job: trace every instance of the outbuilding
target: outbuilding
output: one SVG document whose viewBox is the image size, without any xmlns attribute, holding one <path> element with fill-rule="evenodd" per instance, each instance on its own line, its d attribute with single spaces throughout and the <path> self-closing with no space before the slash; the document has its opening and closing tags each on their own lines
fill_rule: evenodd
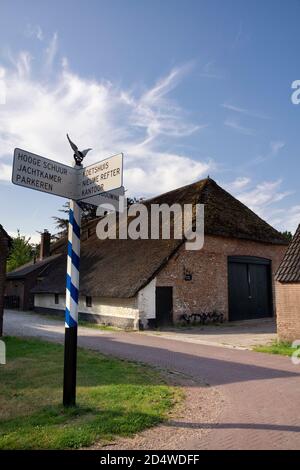
<svg viewBox="0 0 300 470">
<path fill-rule="evenodd" d="M 52 264 L 62 255 L 58 254 L 50 255 L 50 234 L 46 229 L 41 235 L 40 252 L 38 258 L 34 257 L 32 260 L 10 272 L 6 276 L 4 302 L 5 308 L 27 310 L 33 309 L 34 305 L 34 296 L 31 290 L 47 276 L 48 270 Z"/>
<path fill-rule="evenodd" d="M 205 236 L 204 247 L 198 251 L 186 251 L 184 240 L 130 240 L 99 240 L 96 235 L 97 220 L 86 224 L 82 237 L 79 312 L 80 316 L 96 322 L 124 327 L 139 328 L 168 325 L 179 322 L 259 319 L 275 316 L 274 276 L 285 253 L 287 244 L 285 237 L 218 185 L 214 180 L 208 178 L 150 199 L 146 204 L 205 204 Z M 46 277 L 34 287 L 34 308 L 40 312 L 63 312 L 65 307 L 66 239 L 62 239 L 52 246 L 52 254 L 65 253 L 50 267 Z"/>
<path fill-rule="evenodd" d="M 291 342 L 295 340 L 300 340 L 300 224 L 276 274 L 276 291 L 277 313 L 277 327 L 278 337 L 280 341 L 287 341 Z"/>
<path fill-rule="evenodd" d="M 3 322 L 4 295 L 5 284 L 6 276 L 6 270 L 7 260 L 11 243 L 11 238 L 0 223 L 0 336 L 2 336 Z"/>
</svg>

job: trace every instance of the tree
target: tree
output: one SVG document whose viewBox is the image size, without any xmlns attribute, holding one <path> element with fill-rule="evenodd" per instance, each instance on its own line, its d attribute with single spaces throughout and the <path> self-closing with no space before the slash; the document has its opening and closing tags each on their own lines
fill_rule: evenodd
<svg viewBox="0 0 300 470">
<path fill-rule="evenodd" d="M 66 215 L 63 217 L 53 216 L 52 219 L 54 219 L 57 231 L 58 231 L 53 237 L 54 239 L 58 239 L 66 235 L 68 230 L 68 220 L 69 206 L 69 202 L 66 202 L 58 211 Z M 83 224 L 98 217 L 96 214 L 97 210 L 97 206 L 82 202 L 81 200 L 80 205 L 82 212 L 81 223 Z M 135 198 L 127 198 L 127 203 L 128 207 L 133 204 L 140 203 L 144 201 L 143 197 L 138 198 L 134 197 Z"/>
<path fill-rule="evenodd" d="M 283 236 L 287 239 L 287 241 L 291 242 L 293 237 L 292 233 L 289 231 L 283 231 L 285 232 L 281 232 Z"/>
<path fill-rule="evenodd" d="M 63 217 L 53 216 L 52 219 L 54 219 L 56 227 L 57 231 L 58 229 L 57 238 L 59 238 L 63 236 L 67 233 L 68 225 L 68 217 Z M 66 202 L 62 207 L 62 209 L 59 209 L 59 212 L 61 212 L 65 214 L 68 214 L 69 210 L 69 202 Z"/>
<path fill-rule="evenodd" d="M 127 205 L 128 207 L 134 204 L 138 204 L 138 203 L 142 204 L 145 200 L 145 198 L 143 197 L 137 197 L 139 198 L 135 197 L 131 198 L 132 197 L 128 197 L 127 200 Z"/>
<path fill-rule="evenodd" d="M 69 202 L 66 202 L 59 211 L 67 215 L 64 217 L 53 216 L 58 233 L 56 234 L 56 238 L 60 238 L 67 234 L 68 224 Z M 96 213 L 97 207 L 92 205 L 81 202 L 80 206 L 82 210 L 82 224 L 88 221 L 96 218 Z"/>
<path fill-rule="evenodd" d="M 20 235 L 20 231 L 18 229 L 17 233 L 17 237 L 13 238 L 11 247 L 7 263 L 7 271 L 9 272 L 28 262 L 32 260 L 34 255 L 34 249 L 30 242 L 30 236 L 27 240 L 25 236 Z"/>
</svg>

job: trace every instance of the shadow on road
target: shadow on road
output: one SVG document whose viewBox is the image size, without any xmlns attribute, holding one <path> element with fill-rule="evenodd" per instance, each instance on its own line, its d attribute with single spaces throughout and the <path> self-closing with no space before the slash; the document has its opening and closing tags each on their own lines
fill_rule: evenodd
<svg viewBox="0 0 300 470">
<path fill-rule="evenodd" d="M 283 425 L 279 424 L 257 423 L 204 423 L 194 423 L 174 421 L 171 420 L 163 424 L 172 427 L 184 428 L 199 429 L 252 429 L 266 431 L 274 431 L 295 432 L 300 433 L 300 426 Z"/>
<path fill-rule="evenodd" d="M 266 355 L 249 351 L 241 351 L 178 341 L 154 336 L 139 335 L 135 333 L 112 332 L 79 328 L 79 346 L 124 359 L 151 364 L 155 366 L 189 375 L 195 379 L 204 380 L 211 385 L 216 385 L 247 382 L 252 381 L 263 381 L 275 379 L 300 377 L 300 369 L 293 365 L 289 358 Z M 36 316 L 24 316 L 24 321 L 19 321 L 17 327 L 9 322 L 7 332 L 12 335 L 32 337 L 38 337 L 42 339 L 63 343 L 64 339 L 64 329 L 62 323 L 41 319 Z M 270 382 L 271 389 L 276 387 L 276 382 Z M 200 386 L 196 381 L 195 386 Z"/>
</svg>

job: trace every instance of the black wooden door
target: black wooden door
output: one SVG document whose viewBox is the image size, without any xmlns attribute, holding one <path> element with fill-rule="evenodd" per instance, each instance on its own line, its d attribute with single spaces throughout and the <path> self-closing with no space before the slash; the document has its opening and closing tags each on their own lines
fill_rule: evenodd
<svg viewBox="0 0 300 470">
<path fill-rule="evenodd" d="M 245 257 L 230 257 L 228 265 L 229 308 L 229 320 L 243 320 L 268 317 L 273 316 L 271 277 L 271 268 L 270 261 L 259 258 Z"/>
<path fill-rule="evenodd" d="M 271 288 L 270 275 L 270 266 L 261 264 L 250 264 L 249 267 L 250 282 L 251 308 L 251 318 L 260 318 L 272 316 Z"/>
<path fill-rule="evenodd" d="M 228 270 L 229 290 L 229 320 L 242 320 L 250 317 L 250 313 L 249 293 L 248 278 L 248 267 L 246 263 L 235 263 L 229 262 Z"/>
<path fill-rule="evenodd" d="M 173 287 L 156 287 L 156 326 L 167 326 L 173 323 Z"/>
</svg>

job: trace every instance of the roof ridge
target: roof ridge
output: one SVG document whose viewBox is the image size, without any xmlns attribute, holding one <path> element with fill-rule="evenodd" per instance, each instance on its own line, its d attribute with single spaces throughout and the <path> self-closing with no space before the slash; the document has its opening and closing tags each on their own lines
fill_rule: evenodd
<svg viewBox="0 0 300 470">
<path fill-rule="evenodd" d="M 12 240 L 12 238 L 7 232 L 4 228 L 2 224 L 0 224 L 0 229 L 3 233 L 5 237 L 9 240 Z"/>
<path fill-rule="evenodd" d="M 35 263 L 33 259 L 9 272 L 8 271 L 6 275 L 9 279 L 9 277 L 13 277 L 18 275 L 22 275 L 22 272 L 25 270 L 25 274 L 30 271 L 31 272 L 39 268 L 52 262 L 57 258 L 62 255 L 61 253 L 57 253 L 49 256 L 41 260 L 39 258 Z"/>
<path fill-rule="evenodd" d="M 219 185 L 218 184 L 215 180 L 209 178 L 209 180 L 210 184 L 223 192 L 242 208 L 257 219 L 258 219 L 264 224 L 272 230 L 272 231 L 277 233 L 279 237 L 283 242 L 286 241 L 285 237 L 276 229 L 265 220 L 256 213 L 249 207 L 244 203 L 230 193 L 225 189 Z"/>
<path fill-rule="evenodd" d="M 152 200 L 155 199 L 157 199 L 161 197 L 166 196 L 178 191 L 181 191 L 188 188 L 198 184 L 201 183 L 207 184 L 206 183 L 208 180 L 213 181 L 215 181 L 208 177 L 193 182 L 186 185 L 181 186 L 177 188 L 172 189 L 168 191 L 155 195 L 147 199 L 143 200 L 143 202 L 148 203 Z"/>
<path fill-rule="evenodd" d="M 300 282 L 300 223 L 297 229 L 281 263 L 275 275 L 275 279 L 280 282 Z"/>
</svg>

